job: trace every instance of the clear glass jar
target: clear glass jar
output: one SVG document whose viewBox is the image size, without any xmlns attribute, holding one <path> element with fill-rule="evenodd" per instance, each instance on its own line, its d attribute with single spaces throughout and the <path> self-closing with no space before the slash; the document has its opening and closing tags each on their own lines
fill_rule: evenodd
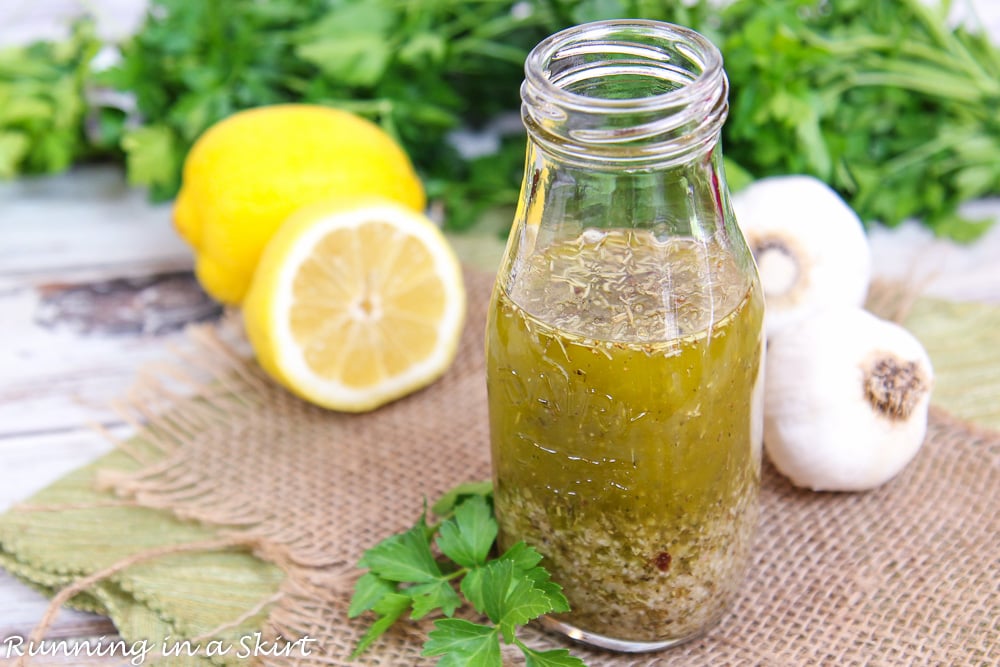
<svg viewBox="0 0 1000 667">
<path fill-rule="evenodd" d="M 565 30 L 539 43 L 527 60 L 521 113 L 529 136 L 521 199 L 494 292 L 487 329 L 488 385 L 496 509 L 503 549 L 521 539 L 540 550 L 554 579 L 563 586 L 573 611 L 545 619 L 546 624 L 578 640 L 614 650 L 641 651 L 668 647 L 702 633 L 719 619 L 742 580 L 756 523 L 761 449 L 762 296 L 754 263 L 732 214 L 718 139 L 727 111 L 728 85 L 719 51 L 701 35 L 673 24 L 630 20 L 592 23 Z"/>
</svg>

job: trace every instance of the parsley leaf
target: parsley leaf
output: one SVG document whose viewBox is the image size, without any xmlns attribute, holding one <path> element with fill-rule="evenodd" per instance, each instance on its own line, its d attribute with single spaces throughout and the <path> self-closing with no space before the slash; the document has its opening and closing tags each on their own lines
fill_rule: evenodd
<svg viewBox="0 0 1000 667">
<path fill-rule="evenodd" d="M 545 613 L 562 613 L 570 611 L 569 603 L 562 591 L 562 587 L 551 580 L 551 576 L 548 571 L 541 567 L 534 567 L 524 572 L 525 577 L 530 579 L 534 588 L 544 594 L 548 602 L 549 608 Z"/>
<path fill-rule="evenodd" d="M 150 125 L 127 131 L 120 141 L 126 156 L 128 179 L 130 185 L 141 185 L 150 187 L 153 192 L 164 192 L 168 194 L 178 187 L 178 171 L 180 167 L 176 140 L 171 129 L 162 125 Z"/>
<path fill-rule="evenodd" d="M 552 581 L 549 573 L 542 567 L 538 566 L 542 559 L 542 555 L 533 548 L 522 542 L 518 542 L 509 549 L 501 556 L 499 560 L 509 560 L 530 579 L 535 587 L 546 594 L 552 607 L 549 613 L 559 613 L 569 611 L 569 604 L 562 591 L 562 587 Z"/>
<path fill-rule="evenodd" d="M 415 620 L 422 618 L 439 607 L 446 616 L 452 616 L 457 608 L 461 605 L 461 600 L 448 581 L 443 579 L 435 582 L 417 585 L 407 589 L 407 593 L 412 597 L 413 605 L 413 612 L 411 617 Z"/>
<path fill-rule="evenodd" d="M 430 542 L 425 518 L 421 517 L 417 524 L 406 532 L 390 537 L 375 547 L 366 551 L 359 565 L 370 568 L 371 572 L 384 579 L 397 582 L 428 583 L 441 578 L 442 573 L 430 550 Z"/>
<path fill-rule="evenodd" d="M 498 534 L 498 527 L 490 507 L 482 496 L 473 496 L 455 508 L 454 517 L 441 525 L 437 540 L 437 544 L 443 554 L 463 566 L 472 567 L 483 564 Z"/>
<path fill-rule="evenodd" d="M 388 630 L 409 607 L 411 601 L 409 596 L 397 593 L 391 593 L 381 598 L 373 607 L 373 611 L 378 614 L 378 618 L 371 626 L 359 642 L 352 655 L 352 660 L 367 649 L 369 645 Z"/>
<path fill-rule="evenodd" d="M 18 167 L 30 150 L 31 142 L 29 138 L 24 132 L 0 131 L 0 179 L 10 178 L 16 174 Z"/>
<path fill-rule="evenodd" d="M 396 585 L 369 572 L 358 579 L 355 586 L 355 592 L 350 604 L 348 612 L 349 618 L 354 618 L 371 609 L 381 600 L 388 595 L 397 592 Z"/>
<path fill-rule="evenodd" d="M 556 649 L 542 652 L 533 650 L 526 646 L 521 642 L 517 642 L 518 646 L 522 651 L 526 659 L 526 667 L 585 667 L 585 663 L 580 659 L 574 656 L 570 655 L 568 649 Z"/>
<path fill-rule="evenodd" d="M 435 629 L 429 633 L 429 639 L 424 648 L 423 656 L 444 656 L 438 663 L 438 667 L 503 667 L 497 629 L 460 619 L 443 619 L 435 622 Z"/>
<path fill-rule="evenodd" d="M 432 512 L 436 515 L 442 517 L 448 517 L 452 515 L 456 506 L 473 496 L 481 496 L 491 504 L 492 498 L 492 483 L 487 481 L 465 483 L 458 485 L 443 495 L 432 507 Z"/>
<path fill-rule="evenodd" d="M 500 556 L 500 560 L 509 560 L 513 562 L 518 569 L 527 570 L 536 566 L 542 561 L 542 554 L 522 541 L 515 544 Z"/>
<path fill-rule="evenodd" d="M 546 592 L 535 587 L 531 578 L 524 571 L 517 569 L 512 561 L 499 559 L 490 562 L 478 570 L 478 576 L 473 578 L 468 586 L 463 585 L 463 591 L 477 610 L 487 615 L 489 619 L 498 625 L 507 643 L 513 641 L 515 626 L 520 625 L 551 611 L 553 606 Z"/>
</svg>

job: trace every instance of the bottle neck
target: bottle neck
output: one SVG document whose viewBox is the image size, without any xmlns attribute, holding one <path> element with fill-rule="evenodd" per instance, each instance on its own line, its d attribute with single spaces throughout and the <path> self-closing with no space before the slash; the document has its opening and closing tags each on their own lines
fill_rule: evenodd
<svg viewBox="0 0 1000 667">
<path fill-rule="evenodd" d="M 538 149 L 557 162 L 592 169 L 661 170 L 703 160 L 716 146 L 728 109 L 728 84 L 718 49 L 699 34 L 682 27 L 654 21 L 630 20 L 589 23 L 562 31 L 541 42 L 527 58 L 522 89 L 522 117 L 530 138 Z"/>
<path fill-rule="evenodd" d="M 554 156 L 532 141 L 528 146 L 525 176 L 515 222 L 523 222 L 535 228 L 532 232 L 543 245 L 560 237 L 577 235 L 589 227 L 647 229 L 660 238 L 683 237 L 728 239 L 733 219 L 729 194 L 722 165 L 722 154 L 718 145 L 710 146 L 697 156 L 675 164 L 659 165 L 655 168 L 627 169 L 594 168 L 593 163 L 569 162 L 562 156 Z"/>
</svg>

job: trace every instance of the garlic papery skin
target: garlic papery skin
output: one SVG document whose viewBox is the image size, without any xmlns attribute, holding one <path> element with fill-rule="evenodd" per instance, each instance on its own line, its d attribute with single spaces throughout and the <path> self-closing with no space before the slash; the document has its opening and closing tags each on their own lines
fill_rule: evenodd
<svg viewBox="0 0 1000 667">
<path fill-rule="evenodd" d="M 898 474 L 915 456 L 925 438 L 933 372 L 928 355 L 918 340 L 901 326 L 880 319 L 858 307 L 829 308 L 786 327 L 769 341 L 766 362 L 764 425 L 764 449 L 778 470 L 797 486 L 826 491 L 861 491 L 879 486 Z"/>
<path fill-rule="evenodd" d="M 733 196 L 734 213 L 757 263 L 766 303 L 765 325 L 769 337 L 794 321 L 829 306 L 860 306 L 864 303 L 871 277 L 871 252 L 861 221 L 851 208 L 826 184 L 810 176 L 781 176 L 759 180 Z"/>
</svg>

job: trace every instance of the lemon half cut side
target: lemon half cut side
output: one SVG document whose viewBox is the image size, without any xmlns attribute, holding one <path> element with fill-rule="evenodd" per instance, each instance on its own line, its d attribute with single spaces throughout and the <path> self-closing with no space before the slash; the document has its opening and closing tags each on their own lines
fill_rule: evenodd
<svg viewBox="0 0 1000 667">
<path fill-rule="evenodd" d="M 247 334 L 263 368 L 290 391 L 313 403 L 335 410 L 354 412 L 368 411 L 426 386 L 442 375 L 454 359 L 465 316 L 465 292 L 459 262 L 440 230 L 423 215 L 389 201 L 367 200 L 360 202 L 313 205 L 297 212 L 280 227 L 265 249 L 243 305 Z"/>
</svg>

